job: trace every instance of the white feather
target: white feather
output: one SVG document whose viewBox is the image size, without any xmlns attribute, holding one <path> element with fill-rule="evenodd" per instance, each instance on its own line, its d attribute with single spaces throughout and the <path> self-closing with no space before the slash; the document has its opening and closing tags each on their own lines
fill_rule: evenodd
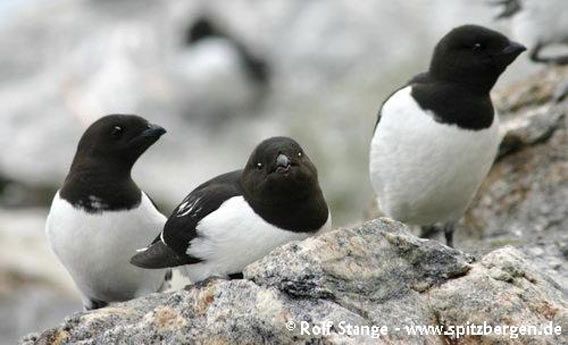
<svg viewBox="0 0 568 345">
<path fill-rule="evenodd" d="M 182 203 L 178 208 L 178 210 L 176 214 L 176 217 L 183 217 L 193 212 L 196 213 L 200 211 L 201 207 L 197 208 L 194 212 L 194 207 L 197 205 L 201 198 L 197 197 L 192 197 Z"/>
<path fill-rule="evenodd" d="M 315 234 L 313 233 L 302 233 L 283 230 L 267 222 L 257 215 L 242 196 L 236 196 L 225 201 L 218 209 L 201 220 L 197 226 L 198 237 L 192 241 L 187 254 L 204 259 L 201 263 L 184 266 L 185 273 L 194 282 L 199 281 L 211 276 L 218 276 L 223 277 L 229 274 L 240 272 L 249 264 L 265 256 L 273 249 L 291 241 L 302 240 Z M 321 233 L 331 229 L 331 217 L 329 214 L 326 222 L 316 233 Z"/>
<path fill-rule="evenodd" d="M 460 219 L 482 181 L 486 176 L 494 160 L 500 140 L 497 114 L 490 128 L 476 131 L 461 129 L 455 125 L 442 124 L 435 121 L 432 113 L 423 111 L 411 95 L 411 87 L 406 87 L 395 93 L 383 106 L 380 120 L 371 143 L 370 156 L 370 178 L 376 193 L 381 210 L 390 217 L 410 224 L 429 225 L 439 222 L 456 221 Z"/>
<path fill-rule="evenodd" d="M 123 211 L 106 211 L 99 213 L 89 213 L 75 207 L 60 197 L 59 192 L 55 195 L 46 224 L 46 232 L 52 249 L 71 275 L 82 294 L 86 304 L 89 298 L 104 301 L 122 301 L 155 292 L 160 288 L 164 281 L 165 270 L 145 270 L 129 264 L 130 257 L 135 254 L 137 249 L 146 246 L 163 228 L 166 218 L 156 210 L 149 198 L 143 192 L 141 203 L 137 208 Z"/>
</svg>

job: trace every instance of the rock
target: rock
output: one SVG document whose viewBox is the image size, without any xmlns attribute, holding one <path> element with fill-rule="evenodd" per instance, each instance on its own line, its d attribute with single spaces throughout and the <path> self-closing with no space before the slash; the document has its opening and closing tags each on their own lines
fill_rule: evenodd
<svg viewBox="0 0 568 345">
<path fill-rule="evenodd" d="M 568 68 L 551 68 L 541 75 L 522 82 L 504 91 L 496 97 L 497 108 L 502 112 L 502 127 L 506 132 L 501 148 L 501 156 L 492 169 L 488 177 L 478 193 L 479 197 L 472 205 L 466 217 L 470 223 L 478 224 L 485 236 L 497 237 L 508 234 L 531 241 L 544 233 L 553 233 L 568 226 L 568 205 L 564 201 L 568 195 L 568 153 L 565 149 L 568 142 L 567 124 L 568 102 L 556 104 L 552 100 L 554 90 L 562 80 L 568 79 Z M 520 97 L 527 94 L 528 90 L 533 90 L 538 96 Z"/>
<path fill-rule="evenodd" d="M 201 344 L 477 344 L 480 337 L 469 335 L 453 338 L 449 335 L 408 335 L 406 327 L 423 326 L 446 327 L 471 324 L 508 325 L 551 325 L 568 329 L 568 292 L 550 277 L 540 271 L 516 249 L 508 247 L 497 250 L 476 261 L 472 256 L 430 240 L 417 239 L 400 223 L 383 218 L 350 228 L 341 229 L 301 242 L 287 244 L 246 268 L 243 280 L 210 279 L 173 293 L 156 294 L 94 311 L 76 314 L 66 319 L 61 326 L 24 338 L 22 344 L 115 344 L 119 343 L 154 344 L 196 343 Z M 535 344 L 555 344 L 568 343 L 568 335 L 534 337 L 520 336 L 519 342 Z M 508 335 L 490 334 L 484 343 L 515 343 Z M 347 325 L 351 326 L 351 335 L 346 335 Z"/>
<path fill-rule="evenodd" d="M 485 251 L 507 244 L 514 245 L 531 258 L 540 269 L 553 275 L 564 286 L 568 286 L 568 267 L 564 253 L 568 237 L 568 172 L 568 135 L 567 128 L 568 102 L 554 103 L 553 98 L 554 92 L 561 83 L 568 78 L 568 68 L 557 67 L 548 69 L 540 74 L 502 91 L 495 96 L 497 107 L 502 114 L 503 129 L 507 131 L 501 147 L 501 156 L 495 164 L 466 215 L 464 224 L 461 229 L 462 238 L 457 240 L 458 246 L 476 251 Z"/>
</svg>

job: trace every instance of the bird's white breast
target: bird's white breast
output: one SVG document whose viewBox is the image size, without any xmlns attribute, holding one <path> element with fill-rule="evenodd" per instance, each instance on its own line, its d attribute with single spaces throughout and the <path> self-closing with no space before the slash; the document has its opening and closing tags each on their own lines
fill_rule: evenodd
<svg viewBox="0 0 568 345">
<path fill-rule="evenodd" d="M 433 114 L 422 109 L 411 95 L 411 87 L 407 87 L 395 93 L 384 105 L 381 112 L 381 119 L 373 136 L 370 149 L 370 178 L 376 193 L 381 210 L 390 217 L 405 222 L 422 225 L 429 225 L 437 222 L 456 221 L 461 217 L 482 181 L 487 174 L 494 160 L 500 140 L 497 115 L 490 128 L 476 131 L 461 129 L 455 125 L 443 124 L 435 121 Z"/>
<path fill-rule="evenodd" d="M 301 240 L 313 235 L 313 233 L 298 233 L 281 229 L 267 222 L 257 215 L 241 195 L 227 200 L 215 211 L 204 218 L 198 223 L 197 230 L 199 236 L 192 241 L 188 249 L 188 254 L 203 259 L 201 263 L 185 266 L 188 277 L 193 281 L 199 281 L 211 276 L 225 276 L 229 274 L 241 272 L 245 266 L 267 255 L 271 250 L 288 242 L 296 240 Z M 327 221 L 317 233 L 320 233 L 331 229 L 331 219 L 329 215 Z"/>
<path fill-rule="evenodd" d="M 52 249 L 67 269 L 85 297 L 108 301 L 116 301 L 125 300 L 157 291 L 163 283 L 165 270 L 145 270 L 129 264 L 130 257 L 135 253 L 137 248 L 143 247 L 159 234 L 167 218 L 157 211 L 147 196 L 143 192 L 140 205 L 134 209 L 119 211 L 106 211 L 99 213 L 89 213 L 79 208 L 74 207 L 57 193 L 53 200 L 46 226 L 47 235 Z"/>
</svg>

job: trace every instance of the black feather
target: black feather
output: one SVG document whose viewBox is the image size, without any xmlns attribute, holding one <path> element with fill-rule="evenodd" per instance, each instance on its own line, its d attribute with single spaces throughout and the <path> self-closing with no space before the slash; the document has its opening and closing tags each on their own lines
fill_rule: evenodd
<svg viewBox="0 0 568 345">
<path fill-rule="evenodd" d="M 130 263 L 135 266 L 147 269 L 157 269 L 169 267 L 172 267 L 199 262 L 200 261 L 191 260 L 186 257 L 180 256 L 173 250 L 167 246 L 161 241 L 157 241 L 149 246 L 146 250 L 138 253 L 131 258 Z"/>
</svg>

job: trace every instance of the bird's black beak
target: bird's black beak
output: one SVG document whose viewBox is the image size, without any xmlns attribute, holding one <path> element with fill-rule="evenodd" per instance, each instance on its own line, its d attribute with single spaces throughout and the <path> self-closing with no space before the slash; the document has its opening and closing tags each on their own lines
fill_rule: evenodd
<svg viewBox="0 0 568 345">
<path fill-rule="evenodd" d="M 515 57 L 519 55 L 523 52 L 527 50 L 527 48 L 523 45 L 519 43 L 512 41 L 511 41 L 509 45 L 504 49 L 503 48 L 502 54 L 507 55 L 511 55 Z"/>
<path fill-rule="evenodd" d="M 160 137 L 167 132 L 163 127 L 153 124 L 149 124 L 147 128 L 141 134 L 141 136 L 146 137 L 151 137 L 158 138 Z"/>
<path fill-rule="evenodd" d="M 281 172 L 289 170 L 291 163 L 290 159 L 285 155 L 284 154 L 280 154 L 277 156 L 276 163 L 276 170 L 277 172 Z"/>
<path fill-rule="evenodd" d="M 499 66 L 505 67 L 512 63 L 521 53 L 527 50 L 525 46 L 521 44 L 516 42 L 510 41 L 508 45 L 502 50 L 494 56 L 494 58 Z"/>
</svg>

